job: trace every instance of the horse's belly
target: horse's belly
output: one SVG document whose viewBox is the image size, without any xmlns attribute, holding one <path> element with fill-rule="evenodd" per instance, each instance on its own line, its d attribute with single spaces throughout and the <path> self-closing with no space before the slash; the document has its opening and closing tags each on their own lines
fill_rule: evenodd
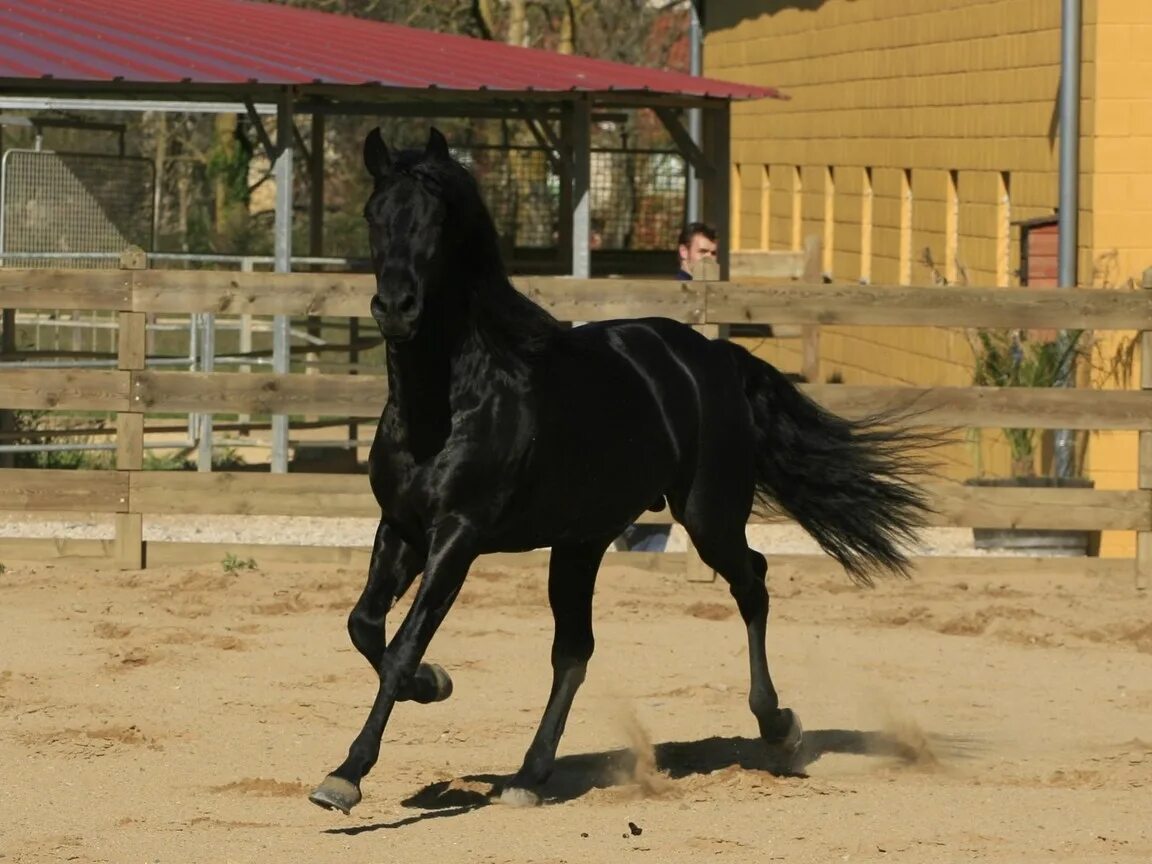
<svg viewBox="0 0 1152 864">
<path fill-rule="evenodd" d="M 570 452 L 565 459 L 537 460 L 527 473 L 528 484 L 514 506 L 516 518 L 509 521 L 509 527 L 532 537 L 536 546 L 571 540 L 612 538 L 643 512 L 660 504 L 673 481 L 675 467 L 673 459 L 657 446 L 646 448 Z"/>
</svg>

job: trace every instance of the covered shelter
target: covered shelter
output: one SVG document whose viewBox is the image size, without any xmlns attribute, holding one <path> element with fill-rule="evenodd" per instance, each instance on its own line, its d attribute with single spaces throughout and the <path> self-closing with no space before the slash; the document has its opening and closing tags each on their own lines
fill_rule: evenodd
<svg viewBox="0 0 1152 864">
<path fill-rule="evenodd" d="M 334 115 L 493 117 L 523 120 L 549 156 L 560 182 L 559 248 L 571 251 L 569 272 L 576 277 L 589 277 L 591 130 L 596 115 L 624 109 L 649 108 L 660 118 L 701 186 L 701 217 L 718 227 L 720 276 L 728 275 L 730 101 L 783 96 L 773 89 L 581 57 L 250 0 L 3 0 L 0 4 L 0 111 L 85 110 L 168 110 L 276 115 L 275 133 L 267 135 L 261 122 L 253 123 L 273 164 L 276 187 L 274 234 L 275 270 L 291 270 L 293 173 L 299 158 L 309 173 L 313 232 L 323 205 L 323 117 Z M 274 370 L 287 371 L 287 321 L 275 327 Z M 306 143 L 293 122 L 298 115 L 312 116 L 311 141 Z M 686 113 L 699 111 L 701 136 L 689 134 Z"/>
<path fill-rule="evenodd" d="M 276 139 L 263 142 L 275 162 L 279 201 L 275 249 L 286 270 L 290 245 L 291 178 L 298 152 L 321 181 L 319 166 L 292 125 L 294 115 L 359 114 L 520 118 L 549 150 L 562 178 L 561 246 L 572 248 L 572 274 L 588 276 L 588 198 L 590 127 L 595 112 L 645 107 L 655 111 L 703 185 L 703 216 L 722 229 L 728 219 L 729 101 L 781 96 L 773 89 L 633 66 L 249 0 L 202 0 L 193 5 L 179 0 L 6 0 L 0 7 L 0 109 L 49 108 L 232 111 L 277 114 Z M 679 115 L 680 109 L 701 109 L 703 140 L 693 141 Z"/>
</svg>

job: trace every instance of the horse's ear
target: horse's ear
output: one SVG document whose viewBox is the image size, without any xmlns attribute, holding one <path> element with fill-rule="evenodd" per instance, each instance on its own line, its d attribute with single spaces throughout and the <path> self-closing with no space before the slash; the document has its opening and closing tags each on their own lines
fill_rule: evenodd
<svg viewBox="0 0 1152 864">
<path fill-rule="evenodd" d="M 373 178 L 378 180 L 390 173 L 392 165 L 392 156 L 381 135 L 379 127 L 374 127 L 368 134 L 365 140 L 363 152 L 364 163 L 368 172 Z"/>
<path fill-rule="evenodd" d="M 426 155 L 441 160 L 447 161 L 451 158 L 447 141 L 441 132 L 435 127 L 430 127 L 430 131 L 425 150 Z"/>
</svg>

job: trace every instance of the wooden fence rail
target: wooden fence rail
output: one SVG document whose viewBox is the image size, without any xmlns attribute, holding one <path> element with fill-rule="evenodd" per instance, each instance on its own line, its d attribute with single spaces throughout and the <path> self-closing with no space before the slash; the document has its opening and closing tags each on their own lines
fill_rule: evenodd
<svg viewBox="0 0 1152 864">
<path fill-rule="evenodd" d="M 163 412 L 209 411 L 257 414 L 290 413 L 375 419 L 387 396 L 387 381 L 383 374 L 370 375 L 243 373 L 207 373 L 135 370 L 0 370 L 4 408 L 43 410 L 85 410 Z M 1030 388 L 846 386 L 835 384 L 800 384 L 800 389 L 832 411 L 857 418 L 885 411 L 908 412 L 900 421 L 907 425 L 985 428 L 1018 427 L 1045 429 L 1152 430 L 1148 396 L 1144 392 Z"/>
<path fill-rule="evenodd" d="M 512 279 L 520 290 L 564 320 L 595 320 L 662 315 L 693 324 L 767 323 L 771 324 L 1063 328 L 1138 330 L 1152 329 L 1152 299 L 1143 291 L 1076 289 L 1025 289 L 784 283 L 780 284 L 552 277 L 524 277 Z M 82 310 L 158 313 L 193 313 L 365 317 L 375 283 L 370 275 L 232 273 L 213 271 L 130 271 L 0 270 L 0 308 Z"/>
<path fill-rule="evenodd" d="M 0 541 L 0 553 L 105 556 L 128 568 L 144 563 L 143 519 L 150 515 L 171 514 L 378 516 L 363 476 L 308 474 L 143 472 L 143 420 L 146 413 L 208 411 L 259 415 L 276 413 L 375 418 L 388 393 L 384 375 L 171 372 L 145 369 L 144 315 L 192 313 L 364 317 L 375 286 L 370 276 L 147 271 L 137 263 L 119 271 L 0 270 L 0 308 L 113 311 L 120 314 L 118 369 L 0 369 L 0 408 L 117 412 L 117 468 L 109 471 L 7 470 L 0 472 L 0 509 L 113 514 L 116 521 L 115 541 Z M 590 321 L 621 317 L 665 316 L 701 327 L 729 324 L 847 325 L 1119 329 L 1152 331 L 1152 291 L 1028 290 L 646 280 L 527 277 L 515 280 L 519 288 L 561 319 Z M 988 488 L 941 482 L 929 485 L 939 527 L 1030 528 L 1138 531 L 1136 560 L 1124 563 L 1143 585 L 1152 577 L 1152 347 L 1143 336 L 1141 391 L 952 387 L 867 387 L 809 384 L 802 388 L 831 410 L 854 418 L 891 409 L 913 412 L 906 422 L 932 426 L 1001 427 L 1137 430 L 1140 434 L 1139 488 L 1130 490 Z M 643 521 L 667 522 L 666 514 L 646 514 Z"/>
<path fill-rule="evenodd" d="M 273 516 L 378 517 L 379 510 L 362 475 L 278 474 L 243 472 L 197 472 L 9 469 L 4 472 L 5 509 L 54 512 L 135 513 L 146 515 L 268 515 Z M 1074 488 L 993 488 L 932 481 L 924 485 L 935 510 L 928 523 L 938 527 L 1034 528 L 1056 527 L 1079 530 L 1152 530 L 1152 498 L 1137 490 L 1101 490 Z M 646 512 L 639 521 L 655 524 L 668 523 L 668 516 Z M 772 524 L 786 521 L 784 517 L 753 517 L 750 524 Z"/>
</svg>

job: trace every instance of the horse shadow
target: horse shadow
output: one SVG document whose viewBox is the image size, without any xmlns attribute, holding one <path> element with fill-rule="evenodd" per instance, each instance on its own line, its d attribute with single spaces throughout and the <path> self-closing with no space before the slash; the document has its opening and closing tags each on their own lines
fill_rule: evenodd
<svg viewBox="0 0 1152 864">
<path fill-rule="evenodd" d="M 938 763 L 938 755 L 945 751 L 954 756 L 966 756 L 970 741 L 939 736 L 911 736 L 883 731 L 830 729 L 805 731 L 801 749 L 795 761 L 795 769 L 789 776 L 805 778 L 807 768 L 828 754 L 859 755 L 907 765 L 931 766 Z M 695 741 L 662 743 L 654 746 L 655 768 L 672 780 L 697 775 L 706 775 L 732 767 L 753 771 L 769 771 L 769 754 L 759 738 L 713 736 Z M 492 804 L 510 775 L 476 774 L 430 784 L 401 802 L 403 806 L 422 812 L 396 821 L 329 830 L 325 833 L 351 835 L 378 830 L 404 827 L 427 819 L 458 816 Z M 634 783 L 638 758 L 634 750 L 624 749 L 569 755 L 558 758 L 546 789 L 545 803 L 561 803 L 578 799 L 593 790 Z"/>
</svg>

